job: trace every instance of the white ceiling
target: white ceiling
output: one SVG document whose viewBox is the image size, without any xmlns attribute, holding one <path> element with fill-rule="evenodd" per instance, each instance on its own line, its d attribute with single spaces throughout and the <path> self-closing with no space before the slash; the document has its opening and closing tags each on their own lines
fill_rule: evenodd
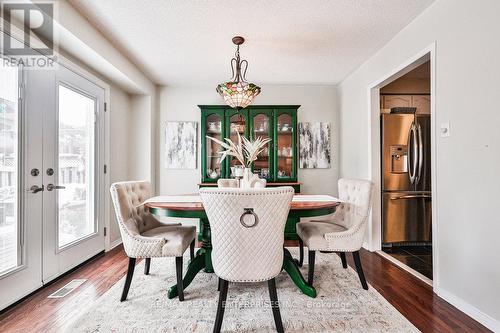
<svg viewBox="0 0 500 333">
<path fill-rule="evenodd" d="M 68 0 L 118 48 L 128 56 L 141 70 L 157 84 L 168 85 L 213 85 L 229 79 L 231 75 L 229 62 L 236 49 L 230 39 L 237 34 L 247 39 L 240 49 L 241 57 L 249 61 L 248 80 L 257 84 L 336 84 L 364 62 L 435 0 L 239 0 L 173 0 L 169 1 L 151 0 Z"/>
</svg>

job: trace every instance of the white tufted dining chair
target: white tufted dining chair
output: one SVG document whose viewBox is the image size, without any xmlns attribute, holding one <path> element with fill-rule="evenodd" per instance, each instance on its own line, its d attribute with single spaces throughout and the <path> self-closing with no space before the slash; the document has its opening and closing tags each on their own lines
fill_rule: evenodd
<svg viewBox="0 0 500 333">
<path fill-rule="evenodd" d="M 275 323 L 278 332 L 284 332 L 277 297 L 275 278 L 282 270 L 283 260 L 284 229 L 294 191 L 292 187 L 277 187 L 258 189 L 214 189 L 204 188 L 200 190 L 200 195 L 211 226 L 212 242 L 212 261 L 214 270 L 220 281 L 220 293 L 217 313 L 213 332 L 220 332 L 222 324 L 228 288 L 228 282 L 253 282 L 268 281 L 268 286 Z"/>
<path fill-rule="evenodd" d="M 145 275 L 149 274 L 151 258 L 156 257 L 176 257 L 176 270 L 179 301 L 183 300 L 182 272 L 183 256 L 186 249 L 190 247 L 191 258 L 193 260 L 196 231 L 195 226 L 183 226 L 179 224 L 167 224 L 159 222 L 142 204 L 151 196 L 151 184 L 146 181 L 131 181 L 127 182 L 118 182 L 111 185 L 110 191 L 125 251 L 129 259 L 128 269 L 125 284 L 120 301 L 126 300 L 132 279 L 137 258 L 145 258 Z"/>
<path fill-rule="evenodd" d="M 367 291 L 368 287 L 365 279 L 359 255 L 359 251 L 362 246 L 372 201 L 372 190 L 373 186 L 371 182 L 366 180 L 348 179 L 340 179 L 338 182 L 339 194 L 339 198 L 343 201 L 329 220 L 314 220 L 307 222 L 301 222 L 297 224 L 297 233 L 299 237 L 300 255 L 299 262 L 299 266 L 302 266 L 303 260 L 303 246 L 305 245 L 308 249 L 309 254 L 308 273 L 308 284 L 313 285 L 315 257 L 315 251 L 330 252 L 336 252 L 340 255 L 343 267 L 347 269 L 347 264 L 345 253 L 350 252 L 352 253 L 358 275 L 363 288 Z"/>
</svg>

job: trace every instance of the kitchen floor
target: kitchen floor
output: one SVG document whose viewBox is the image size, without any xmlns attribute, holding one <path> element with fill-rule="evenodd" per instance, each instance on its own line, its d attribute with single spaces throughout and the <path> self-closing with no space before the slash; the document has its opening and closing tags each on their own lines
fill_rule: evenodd
<svg viewBox="0 0 500 333">
<path fill-rule="evenodd" d="M 428 246 L 401 246 L 383 247 L 382 250 L 399 261 L 432 280 L 433 276 L 432 271 L 432 246 L 430 245 Z"/>
</svg>

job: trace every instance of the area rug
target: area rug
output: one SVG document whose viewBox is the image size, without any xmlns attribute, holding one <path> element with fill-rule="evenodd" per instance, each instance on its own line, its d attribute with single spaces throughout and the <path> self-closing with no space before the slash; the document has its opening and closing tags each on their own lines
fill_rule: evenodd
<svg viewBox="0 0 500 333">
<path fill-rule="evenodd" d="M 125 278 L 118 282 L 78 318 L 67 327 L 66 332 L 212 332 L 218 301 L 217 278 L 214 274 L 199 273 L 191 284 L 185 291 L 185 301 L 181 302 L 176 298 L 171 300 L 167 298 L 166 289 L 175 283 L 175 264 L 173 258 L 160 258 L 151 260 L 151 269 L 149 277 L 143 274 L 143 262 L 137 265 L 128 297 L 124 303 L 119 301 Z M 338 255 L 317 253 L 315 284 L 318 296 L 314 299 L 302 294 L 284 271 L 277 278 L 277 289 L 285 332 L 419 332 L 416 328 L 375 290 L 370 286 L 368 292 L 362 289 L 355 271 L 351 268 L 343 269 Z M 276 332 L 269 302 L 267 283 L 243 284 L 230 283 L 222 332 Z M 297 257 L 298 250 L 291 248 L 292 256 Z M 307 275 L 307 262 L 301 272 Z"/>
</svg>

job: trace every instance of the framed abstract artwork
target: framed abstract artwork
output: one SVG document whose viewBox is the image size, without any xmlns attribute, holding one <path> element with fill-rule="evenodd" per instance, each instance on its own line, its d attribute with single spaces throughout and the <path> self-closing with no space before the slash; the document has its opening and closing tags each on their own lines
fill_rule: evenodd
<svg viewBox="0 0 500 333">
<path fill-rule="evenodd" d="M 165 129 L 165 168 L 170 169 L 197 169 L 197 122 L 183 121 L 177 121 L 175 122 L 166 122 Z"/>
<path fill-rule="evenodd" d="M 299 168 L 330 168 L 331 160 L 330 124 L 326 122 L 316 122 L 312 123 L 308 122 L 299 123 L 298 129 L 299 135 Z"/>
</svg>

